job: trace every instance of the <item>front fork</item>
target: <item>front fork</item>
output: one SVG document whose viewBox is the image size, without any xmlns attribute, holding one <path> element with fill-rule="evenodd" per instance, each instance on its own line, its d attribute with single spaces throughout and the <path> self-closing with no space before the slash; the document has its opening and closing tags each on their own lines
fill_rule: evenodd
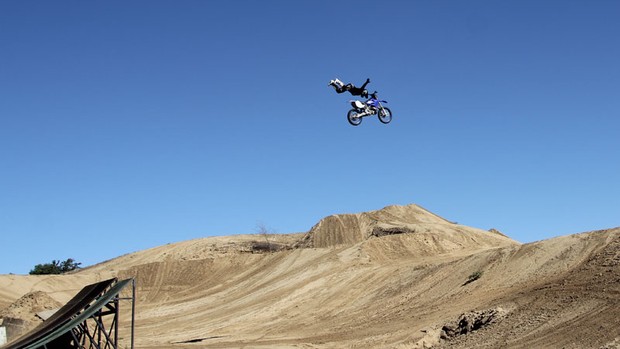
<svg viewBox="0 0 620 349">
<path fill-rule="evenodd" d="M 384 109 L 381 103 L 379 101 L 378 106 L 379 107 L 374 108 L 376 113 L 377 113 L 377 114 L 382 115 L 380 114 L 379 113 L 383 112 L 381 113 L 385 114 Z"/>
</svg>

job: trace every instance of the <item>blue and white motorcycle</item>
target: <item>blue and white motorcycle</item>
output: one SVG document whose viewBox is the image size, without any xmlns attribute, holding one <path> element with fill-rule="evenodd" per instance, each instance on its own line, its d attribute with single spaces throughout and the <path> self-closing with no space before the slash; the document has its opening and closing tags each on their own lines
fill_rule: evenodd
<svg viewBox="0 0 620 349">
<path fill-rule="evenodd" d="M 364 102 L 357 100 L 353 100 L 349 101 L 353 109 L 349 110 L 347 116 L 348 121 L 351 125 L 356 126 L 360 125 L 363 118 L 368 116 L 377 115 L 380 122 L 387 125 L 392 119 L 392 114 L 390 109 L 383 106 L 383 103 L 387 103 L 387 101 L 378 99 L 377 92 L 377 91 L 369 95 L 371 97 Z"/>
</svg>

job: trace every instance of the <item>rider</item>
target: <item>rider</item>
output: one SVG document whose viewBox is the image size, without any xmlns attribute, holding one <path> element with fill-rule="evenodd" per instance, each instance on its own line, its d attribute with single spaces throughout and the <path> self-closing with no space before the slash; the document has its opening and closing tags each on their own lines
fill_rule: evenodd
<svg viewBox="0 0 620 349">
<path fill-rule="evenodd" d="M 338 79 L 331 80 L 328 86 L 333 86 L 337 93 L 342 93 L 348 91 L 351 95 L 356 96 L 361 96 L 364 98 L 368 98 L 368 91 L 365 89 L 366 85 L 370 83 L 370 79 L 367 78 L 365 82 L 361 87 L 357 87 L 350 83 L 345 85 L 343 82 Z"/>
</svg>

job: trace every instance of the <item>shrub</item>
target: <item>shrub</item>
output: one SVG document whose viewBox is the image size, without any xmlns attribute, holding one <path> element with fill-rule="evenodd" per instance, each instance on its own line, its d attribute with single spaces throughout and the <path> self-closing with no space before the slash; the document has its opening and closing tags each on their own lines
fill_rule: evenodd
<svg viewBox="0 0 620 349">
<path fill-rule="evenodd" d="M 469 275 L 467 280 L 463 285 L 463 286 L 475 281 L 479 279 L 483 274 L 483 272 L 481 271 L 477 271 Z"/>
<path fill-rule="evenodd" d="M 41 275 L 56 274 L 60 274 L 78 269 L 81 264 L 77 262 L 71 258 L 69 258 L 63 262 L 54 260 L 50 263 L 42 264 L 38 264 L 30 271 L 29 275 Z"/>
</svg>

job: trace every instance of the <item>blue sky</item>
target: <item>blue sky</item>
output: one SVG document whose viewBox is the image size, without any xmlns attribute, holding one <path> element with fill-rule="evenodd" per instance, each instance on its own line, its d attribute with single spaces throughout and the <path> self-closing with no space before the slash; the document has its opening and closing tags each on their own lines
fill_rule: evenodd
<svg viewBox="0 0 620 349">
<path fill-rule="evenodd" d="M 519 241 L 525 242 L 620 225 L 620 38 L 620 1 L 143 1 L 0 1 L 0 273 L 28 273 L 35 264 L 73 258 L 86 266 L 138 250 L 199 237 L 254 233 L 260 224 L 280 233 L 304 232 L 326 215 L 377 210 L 387 205 L 416 203 L 454 222 L 485 229 L 496 228 Z M 338 95 L 326 85 L 334 77 L 357 84 L 370 77 L 369 90 L 378 90 L 394 113 L 392 124 L 384 125 L 369 117 L 357 128 L 346 123 L 349 95 Z"/>
</svg>

